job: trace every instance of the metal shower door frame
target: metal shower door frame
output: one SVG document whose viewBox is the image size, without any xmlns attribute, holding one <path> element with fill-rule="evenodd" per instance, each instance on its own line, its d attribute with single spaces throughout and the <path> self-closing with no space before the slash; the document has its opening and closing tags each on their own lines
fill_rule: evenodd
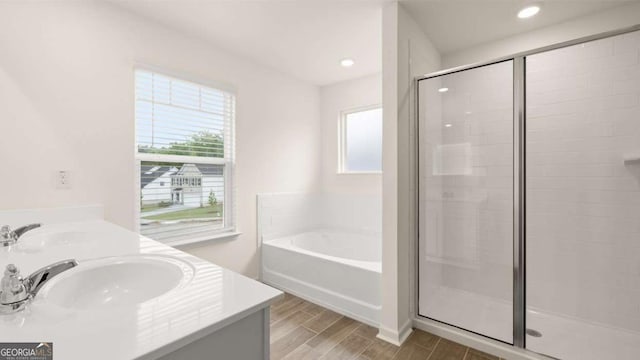
<svg viewBox="0 0 640 360">
<path fill-rule="evenodd" d="M 513 127 L 514 131 L 513 144 L 513 282 L 513 344 L 508 343 L 518 348 L 526 349 L 526 171 L 526 57 L 536 54 L 611 37 L 640 30 L 640 24 L 633 26 L 597 34 L 551 45 L 484 62 L 461 66 L 415 77 L 413 81 L 414 95 L 414 119 L 415 123 L 413 128 L 416 132 L 415 151 L 416 156 L 415 167 L 415 177 L 416 191 L 413 204 L 415 209 L 414 228 L 416 236 L 413 249 L 415 253 L 413 274 L 415 278 L 414 285 L 414 315 L 419 318 L 426 318 L 419 314 L 419 242 L 420 234 L 419 227 L 420 210 L 419 203 L 420 181 L 420 143 L 418 134 L 420 129 L 419 112 L 419 82 L 425 80 L 508 61 L 513 61 Z M 475 332 L 460 328 L 462 330 L 476 334 Z M 489 338 L 486 334 L 477 334 Z"/>
</svg>

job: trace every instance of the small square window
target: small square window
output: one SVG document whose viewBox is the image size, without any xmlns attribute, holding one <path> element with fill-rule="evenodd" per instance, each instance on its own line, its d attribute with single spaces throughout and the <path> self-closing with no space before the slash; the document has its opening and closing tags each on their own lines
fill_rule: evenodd
<svg viewBox="0 0 640 360">
<path fill-rule="evenodd" d="M 339 173 L 380 173 L 382 170 L 382 107 L 370 107 L 368 108 L 345 112 L 342 114 L 340 128 L 340 158 Z"/>
</svg>

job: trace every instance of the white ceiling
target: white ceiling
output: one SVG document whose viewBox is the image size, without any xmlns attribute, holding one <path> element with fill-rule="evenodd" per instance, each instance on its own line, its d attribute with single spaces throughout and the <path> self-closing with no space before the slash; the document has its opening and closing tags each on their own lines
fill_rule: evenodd
<svg viewBox="0 0 640 360">
<path fill-rule="evenodd" d="M 312 84 L 324 85 L 382 72 L 381 15 L 382 4 L 391 0 L 162 0 L 158 1 L 140 0 L 110 0 L 115 4 L 131 12 L 209 42 L 213 45 L 241 55 Z M 399 0 L 422 27 L 439 51 L 443 54 L 551 25 L 637 0 L 543 0 L 540 15 L 524 20 L 516 18 L 517 12 L 526 4 L 537 0 Z M 338 62 L 347 57 L 355 59 L 355 66 L 343 69 Z"/>
<path fill-rule="evenodd" d="M 439 51 L 444 54 L 482 43 L 492 41 L 525 32 L 566 21 L 627 3 L 633 0 L 554 0 L 536 1 L 542 4 L 540 14 L 528 19 L 517 19 L 517 12 L 526 5 L 536 0 L 401 0 L 403 5 L 420 25 Z"/>
<path fill-rule="evenodd" d="M 130 0 L 113 2 L 118 6 L 144 17 L 210 42 L 216 46 L 246 57 L 316 85 L 324 85 L 381 72 L 381 16 L 382 0 L 337 1 L 315 0 L 282 1 L 274 0 L 248 1 L 244 0 L 210 1 L 169 0 L 161 1 Z M 356 64 L 350 68 L 340 67 L 340 59 L 353 58 Z"/>
</svg>

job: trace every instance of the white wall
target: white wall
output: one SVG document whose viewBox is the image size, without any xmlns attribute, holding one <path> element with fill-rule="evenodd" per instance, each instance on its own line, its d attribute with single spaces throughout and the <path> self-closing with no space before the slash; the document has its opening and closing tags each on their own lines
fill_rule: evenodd
<svg viewBox="0 0 640 360">
<path fill-rule="evenodd" d="M 235 173 L 237 223 L 242 235 L 237 239 L 189 248 L 190 252 L 231 269 L 253 276 L 257 275 L 256 232 L 256 194 L 262 192 L 293 191 L 314 191 L 319 188 L 320 150 L 319 92 L 317 88 L 213 47 L 208 44 L 100 3 L 67 2 L 2 2 L 0 8 L 0 157 L 3 168 L 0 184 L 2 191 L 1 209 L 48 207 L 97 203 L 105 204 L 105 219 L 134 230 L 137 200 L 134 176 L 134 63 L 148 64 L 204 81 L 230 84 L 237 89 L 236 153 L 237 165 Z M 55 170 L 70 170 L 73 189 L 55 190 L 52 177 Z"/>
<path fill-rule="evenodd" d="M 411 317 L 413 302 L 410 286 L 413 275 L 410 271 L 413 253 L 412 249 L 415 236 L 414 225 L 416 188 L 414 179 L 415 169 L 415 155 L 414 148 L 416 135 L 413 131 L 413 78 L 418 75 L 434 71 L 440 68 L 440 55 L 430 41 L 407 11 L 397 3 L 388 3 L 383 8 L 383 166 L 383 260 L 382 287 L 383 291 L 381 320 L 379 336 L 384 339 L 396 343 L 404 341 L 411 326 Z"/>
<path fill-rule="evenodd" d="M 264 241 L 279 237 L 286 236 L 317 229 L 342 230 L 349 232 L 373 235 L 375 239 L 381 236 L 382 227 L 380 219 L 382 207 L 379 195 L 351 194 L 301 193 L 278 193 L 274 194 L 260 194 L 258 207 L 260 227 L 259 235 L 264 236 Z"/>
<path fill-rule="evenodd" d="M 442 68 L 448 68 L 478 62 L 488 61 L 497 58 L 578 38 L 640 24 L 640 2 L 631 2 L 630 4 L 613 8 L 609 10 L 544 28 L 510 37 L 497 41 L 491 42 L 455 52 L 443 54 L 442 59 Z"/>
<path fill-rule="evenodd" d="M 382 79 L 380 73 L 365 77 L 338 83 L 322 87 L 320 91 L 321 97 L 322 145 L 322 190 L 327 193 L 360 194 L 380 194 L 382 185 L 382 174 L 337 174 L 338 168 L 339 119 L 343 111 L 366 106 L 382 104 Z"/>
</svg>

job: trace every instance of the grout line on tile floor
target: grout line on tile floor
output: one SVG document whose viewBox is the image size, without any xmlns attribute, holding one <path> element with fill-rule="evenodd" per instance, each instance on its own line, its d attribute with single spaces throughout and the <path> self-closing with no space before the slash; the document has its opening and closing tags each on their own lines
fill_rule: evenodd
<svg viewBox="0 0 640 360">
<path fill-rule="evenodd" d="M 309 328 L 303 324 L 299 325 L 301 326 L 308 330 L 309 330 L 317 334 L 319 334 L 330 327 L 334 324 L 341 319 L 345 317 L 346 316 L 341 316 L 326 326 L 323 330 L 317 331 L 315 331 Z M 316 315 L 310 319 L 308 320 L 310 321 L 317 317 L 319 317 L 322 313 Z"/>
<path fill-rule="evenodd" d="M 356 358 L 362 355 L 368 348 L 374 344 L 374 340 L 373 339 L 369 339 L 363 336 L 357 334 L 353 334 L 356 336 L 369 342 L 371 343 L 360 350 L 359 354 L 358 352 L 354 358 Z"/>
<path fill-rule="evenodd" d="M 314 304 L 303 299 L 301 300 L 293 296 L 290 296 L 279 304 L 278 309 L 272 308 L 279 314 L 279 318 L 270 324 L 271 328 L 278 326 L 278 340 L 285 344 L 282 339 L 289 337 L 296 338 L 296 331 L 304 331 L 306 340 L 285 354 L 278 354 L 279 358 L 273 357 L 274 360 L 285 358 L 289 360 L 295 360 L 304 357 L 320 358 L 324 360 L 331 360 L 330 357 L 337 353 L 352 360 L 357 359 L 367 359 L 370 355 L 396 358 L 403 347 L 414 347 L 414 349 L 404 351 L 410 356 L 426 355 L 426 359 L 419 360 L 437 360 L 441 355 L 452 356 L 447 342 L 438 336 L 431 334 L 435 339 L 431 340 L 427 337 L 423 340 L 421 336 L 405 341 L 404 346 L 386 345 L 379 345 L 373 330 L 366 325 L 348 317 L 317 305 L 306 308 L 305 304 Z M 463 346 L 462 358 L 456 355 L 455 359 L 462 360 L 468 360 L 475 358 L 472 347 Z M 314 340 L 323 345 L 314 351 L 308 343 Z M 331 327 L 335 327 L 328 336 L 322 334 Z M 294 325 L 284 336 L 282 331 Z M 354 341 L 358 343 L 358 347 L 353 346 Z M 373 351 L 365 355 L 368 349 Z M 454 353 L 460 354 L 459 348 Z M 310 327 L 318 329 L 313 331 Z"/>
<path fill-rule="evenodd" d="M 442 338 L 440 337 L 438 337 L 438 339 L 436 343 L 432 349 L 429 355 L 426 359 L 427 360 L 429 360 L 431 358 L 435 351 L 438 345 L 439 345 Z"/>
<path fill-rule="evenodd" d="M 339 341 L 338 341 L 321 356 L 320 359 L 327 359 L 326 356 L 328 354 L 336 347 L 345 339 L 352 334 L 353 334 L 358 327 L 359 326 L 356 326 L 349 332 Z M 336 320 L 336 322 L 341 319 L 344 318 L 348 318 L 344 316 L 343 316 Z M 309 339 L 305 344 L 309 341 L 312 339 Z M 331 326 L 330 324 L 329 328 Z"/>
</svg>

